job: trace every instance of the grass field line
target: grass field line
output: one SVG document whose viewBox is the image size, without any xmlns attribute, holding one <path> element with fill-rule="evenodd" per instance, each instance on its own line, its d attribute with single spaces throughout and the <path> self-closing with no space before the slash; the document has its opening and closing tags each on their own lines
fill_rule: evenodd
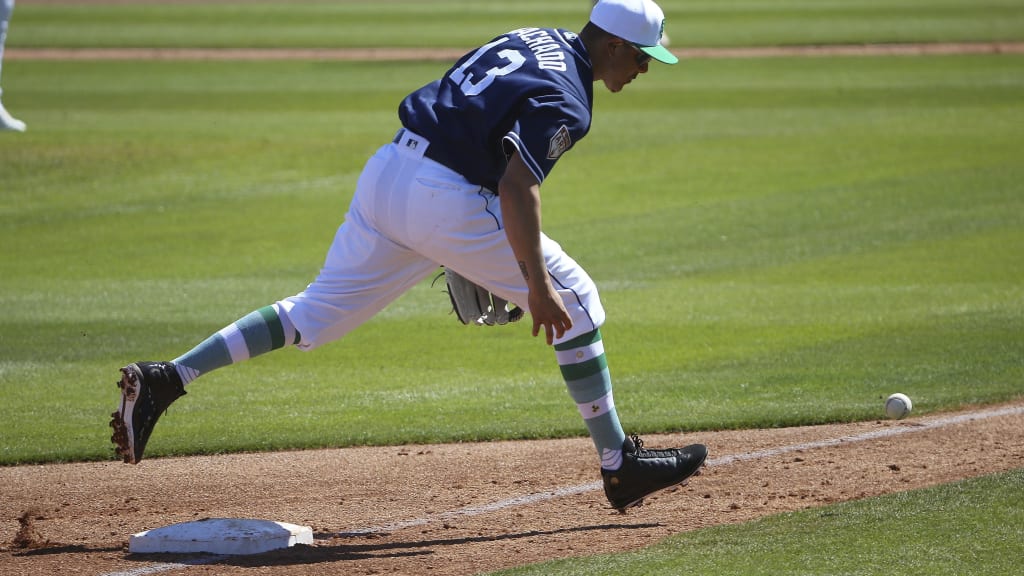
<svg viewBox="0 0 1024 576">
<path fill-rule="evenodd" d="M 706 464 L 710 467 L 727 466 L 731 464 L 774 457 L 789 453 L 894 437 L 942 428 L 966 422 L 1024 413 L 1024 405 L 975 411 L 924 419 L 900 426 L 894 426 L 853 435 L 848 435 L 724 456 L 709 459 Z M 513 508 L 532 505 L 560 498 L 602 489 L 602 483 L 598 481 L 549 491 L 518 496 L 479 505 L 470 506 L 425 516 L 376 526 L 357 528 L 327 535 L 317 535 L 316 539 L 326 539 L 392 532 L 459 518 L 477 516 Z M 177 562 L 156 564 L 123 571 L 102 574 L 99 576 L 142 576 L 214 563 L 221 560 L 223 556 L 206 556 Z"/>
<path fill-rule="evenodd" d="M 158 48 L 136 47 L 111 48 L 8 48 L 5 53 L 7 60 L 89 60 L 187 60 L 250 60 L 261 61 L 284 60 L 386 61 L 454 61 L 463 55 L 468 48 L 379 47 L 357 48 Z M 944 42 L 940 43 L 898 43 L 776 46 L 675 48 L 671 51 L 681 58 L 751 58 L 807 56 L 901 56 L 967 54 L 1024 54 L 1024 42 Z"/>
</svg>

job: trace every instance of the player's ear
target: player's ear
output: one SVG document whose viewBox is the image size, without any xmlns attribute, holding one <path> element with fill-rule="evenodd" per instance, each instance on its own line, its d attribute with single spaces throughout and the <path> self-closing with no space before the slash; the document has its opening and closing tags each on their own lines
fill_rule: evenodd
<svg viewBox="0 0 1024 576">
<path fill-rule="evenodd" d="M 626 46 L 626 41 L 618 37 L 610 36 L 606 43 L 607 47 L 606 49 L 608 60 L 611 62 L 615 62 L 619 52 Z"/>
<path fill-rule="evenodd" d="M 606 52 L 609 59 L 614 58 L 616 50 L 618 49 L 618 46 L 622 41 L 614 37 L 609 36 L 606 42 Z"/>
</svg>

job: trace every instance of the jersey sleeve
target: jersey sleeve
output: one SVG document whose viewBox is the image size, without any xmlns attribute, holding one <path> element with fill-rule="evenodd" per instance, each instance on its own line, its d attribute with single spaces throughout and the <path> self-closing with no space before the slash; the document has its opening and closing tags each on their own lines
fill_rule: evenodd
<svg viewBox="0 0 1024 576">
<path fill-rule="evenodd" d="M 539 183 L 542 183 L 560 157 L 589 131 L 589 109 L 562 95 L 542 95 L 528 98 L 525 102 L 521 113 L 509 131 L 504 135 L 502 143 L 508 157 L 514 151 L 518 152 Z"/>
</svg>

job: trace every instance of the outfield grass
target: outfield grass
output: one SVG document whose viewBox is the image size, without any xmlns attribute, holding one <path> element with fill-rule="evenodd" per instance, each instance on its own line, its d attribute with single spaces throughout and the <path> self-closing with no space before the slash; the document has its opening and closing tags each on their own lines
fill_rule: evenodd
<svg viewBox="0 0 1024 576">
<path fill-rule="evenodd" d="M 476 0 L 410 0 L 366 2 L 313 1 L 293 2 L 244 2 L 108 4 L 18 4 L 10 38 L 12 47 L 255 47 L 476 46 L 504 30 L 533 25 L 557 26 L 576 30 L 587 20 L 588 0 L 518 0 L 514 2 L 480 2 Z M 1007 41 L 1024 39 L 1024 4 L 1016 0 L 708 0 L 663 0 L 668 32 L 675 46 L 726 46 L 882 42 Z"/>
<path fill-rule="evenodd" d="M 595 575 L 638 576 L 673 576 L 681 574 L 711 574 L 722 576 L 886 575 L 890 574 L 941 576 L 1018 574 L 1019 560 L 1024 554 L 1024 469 L 1011 472 L 974 480 L 815 509 L 777 515 L 739 525 L 714 527 L 671 537 L 656 545 L 633 553 L 565 559 L 496 573 L 505 576 L 588 576 Z"/>
<path fill-rule="evenodd" d="M 1024 80 L 1020 56 L 950 56 L 919 58 L 839 58 L 693 61 L 658 69 L 617 96 L 599 92 L 594 130 L 560 165 L 545 186 L 545 227 L 597 278 L 610 318 L 604 330 L 622 423 L 632 432 L 783 426 L 876 418 L 888 392 L 909 393 L 919 413 L 1020 397 L 1024 389 L 1024 264 L 1019 247 L 1024 245 Z M 172 358 L 245 313 L 300 290 L 315 275 L 365 158 L 397 128 L 394 109 L 404 92 L 442 72 L 438 63 L 12 62 L 4 70 L 12 88 L 4 101 L 31 125 L 27 134 L 0 138 L 2 253 L 0 257 L 0 376 L 0 463 L 109 459 L 106 423 L 116 401 L 116 367 L 135 360 Z M 585 433 L 543 342 L 528 337 L 528 324 L 483 331 L 463 327 L 447 314 L 447 296 L 425 283 L 345 340 L 307 355 L 290 349 L 212 374 L 196 383 L 164 420 L 146 451 L 150 456 L 320 446 L 580 435 Z"/>
</svg>

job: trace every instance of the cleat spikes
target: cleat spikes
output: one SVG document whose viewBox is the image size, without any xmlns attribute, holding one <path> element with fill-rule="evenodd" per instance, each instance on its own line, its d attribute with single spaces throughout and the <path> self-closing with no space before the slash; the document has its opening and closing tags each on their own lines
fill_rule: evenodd
<svg viewBox="0 0 1024 576">
<path fill-rule="evenodd" d="M 159 417 L 165 412 L 170 404 L 185 393 L 183 385 L 173 364 L 166 362 L 140 362 L 120 368 L 122 377 L 117 384 L 121 391 L 119 409 L 113 413 L 110 425 L 114 431 L 110 441 L 115 445 L 115 454 L 123 458 L 124 463 L 137 464 L 142 458 L 145 446 Z"/>
</svg>

